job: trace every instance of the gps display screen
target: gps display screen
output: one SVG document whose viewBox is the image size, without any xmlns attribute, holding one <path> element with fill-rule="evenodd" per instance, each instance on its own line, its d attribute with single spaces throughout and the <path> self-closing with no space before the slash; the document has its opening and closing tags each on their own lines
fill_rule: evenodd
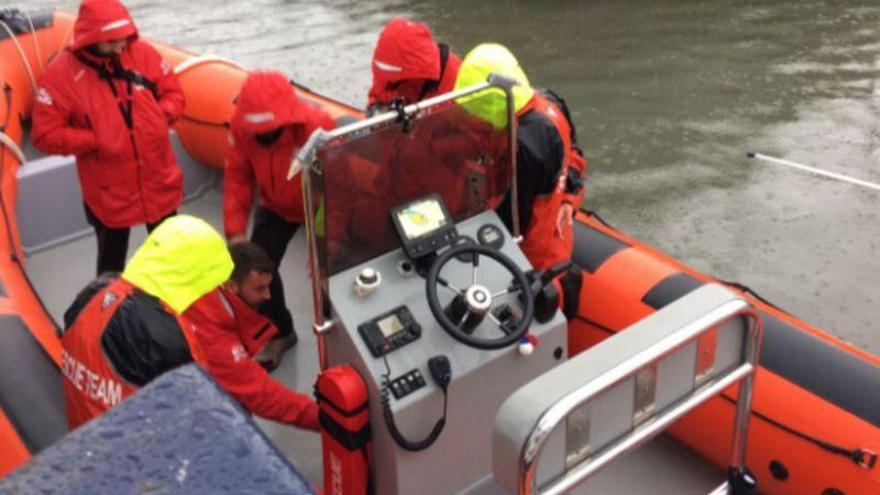
<svg viewBox="0 0 880 495">
<path fill-rule="evenodd" d="M 403 230 L 405 236 L 408 240 L 412 240 L 435 231 L 447 225 L 448 220 L 437 198 L 431 197 L 409 204 L 397 212 L 398 220 Z"/>
<path fill-rule="evenodd" d="M 435 253 L 439 250 L 453 244 L 458 235 L 453 221 L 450 216 L 446 207 L 438 194 L 432 194 L 398 206 L 392 210 L 391 217 L 406 254 L 411 258 L 415 259 Z"/>
</svg>

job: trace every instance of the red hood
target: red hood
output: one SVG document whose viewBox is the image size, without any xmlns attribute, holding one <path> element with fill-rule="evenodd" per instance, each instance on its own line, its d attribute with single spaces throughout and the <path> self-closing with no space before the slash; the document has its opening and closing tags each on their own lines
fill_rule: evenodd
<svg viewBox="0 0 880 495">
<path fill-rule="evenodd" d="M 380 35 L 374 53 L 372 63 L 373 83 L 369 93 L 371 101 L 388 101 L 394 97 L 393 92 L 387 88 L 388 84 L 398 81 L 416 79 L 437 80 L 440 76 L 440 51 L 428 26 L 401 18 L 395 18 L 387 23 Z"/>
<path fill-rule="evenodd" d="M 97 43 L 124 38 L 128 38 L 132 41 L 138 38 L 138 31 L 126 7 L 117 0 L 82 0 L 74 28 L 74 35 L 71 41 L 71 49 L 75 51 Z"/>
<path fill-rule="evenodd" d="M 305 121 L 304 103 L 298 98 L 292 85 L 285 75 L 276 71 L 255 71 L 248 76 L 243 85 L 238 96 L 236 108 L 231 124 L 234 130 L 248 134 L 258 134 L 270 131 L 279 127 L 292 124 L 301 123 Z"/>
</svg>

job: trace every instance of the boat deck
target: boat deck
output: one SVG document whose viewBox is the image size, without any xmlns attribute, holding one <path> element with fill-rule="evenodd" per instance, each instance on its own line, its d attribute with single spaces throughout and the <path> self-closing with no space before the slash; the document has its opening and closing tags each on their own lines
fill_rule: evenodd
<svg viewBox="0 0 880 495">
<path fill-rule="evenodd" d="M 708 493 L 722 481 L 723 474 L 669 439 L 661 437 L 597 475 L 577 491 L 585 493 L 620 494 L 645 493 L 677 495 Z M 310 394 L 319 367 L 317 357 L 315 338 L 311 331 L 311 297 L 307 275 L 307 255 L 304 230 L 300 230 L 291 243 L 281 268 L 289 308 L 293 314 L 300 341 L 287 355 L 282 364 L 272 375 L 296 390 Z M 32 282 L 55 320 L 61 322 L 65 310 L 79 289 L 93 277 L 95 249 L 95 242 L 92 234 L 28 256 L 27 266 Z M 279 448 L 304 475 L 318 486 L 322 485 L 322 459 L 319 435 L 276 423 L 258 419 L 258 424 Z M 222 229 L 222 195 L 216 184 L 201 196 L 183 206 L 180 211 L 204 218 L 217 228 Z M 146 234 L 142 227 L 132 230 L 129 254 L 142 242 Z M 497 493 L 504 493 L 499 487 Z"/>
</svg>

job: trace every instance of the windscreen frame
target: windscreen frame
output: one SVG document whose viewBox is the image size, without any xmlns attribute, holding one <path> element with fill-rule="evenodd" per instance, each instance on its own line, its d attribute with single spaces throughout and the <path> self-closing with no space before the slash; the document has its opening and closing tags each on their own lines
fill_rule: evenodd
<svg viewBox="0 0 880 495">
<path fill-rule="evenodd" d="M 485 82 L 447 93 L 329 131 L 318 129 L 312 134 L 291 164 L 287 178 L 291 178 L 297 173 L 301 173 L 304 200 L 306 212 L 305 219 L 310 268 L 309 273 L 312 290 L 314 314 L 314 330 L 318 337 L 320 369 L 327 368 L 327 359 L 322 335 L 333 327 L 329 297 L 329 273 L 326 261 L 322 259 L 317 240 L 316 230 L 318 225 L 323 225 L 323 218 L 317 218 L 323 213 L 315 207 L 316 201 L 322 201 L 323 189 L 316 190 L 316 182 L 320 181 L 323 172 L 321 163 L 318 159 L 318 150 L 326 143 L 337 139 L 356 136 L 376 126 L 409 118 L 427 109 L 493 88 L 501 89 L 505 94 L 507 106 L 507 124 L 509 135 L 510 184 L 512 229 L 514 238 L 521 241 L 521 228 L 517 205 L 518 194 L 516 144 L 517 124 L 512 87 L 518 83 L 513 79 L 493 73 Z"/>
</svg>

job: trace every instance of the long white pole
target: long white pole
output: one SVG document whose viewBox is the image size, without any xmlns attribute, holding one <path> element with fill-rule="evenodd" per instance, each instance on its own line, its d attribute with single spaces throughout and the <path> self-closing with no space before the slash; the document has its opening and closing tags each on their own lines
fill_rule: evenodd
<svg viewBox="0 0 880 495">
<path fill-rule="evenodd" d="M 823 170 L 791 161 L 773 157 L 756 152 L 751 151 L 746 153 L 748 158 L 758 159 L 790 167 L 802 170 L 811 173 L 833 179 L 845 182 L 875 190 L 880 192 L 880 184 L 875 183 L 833 172 Z"/>
</svg>

